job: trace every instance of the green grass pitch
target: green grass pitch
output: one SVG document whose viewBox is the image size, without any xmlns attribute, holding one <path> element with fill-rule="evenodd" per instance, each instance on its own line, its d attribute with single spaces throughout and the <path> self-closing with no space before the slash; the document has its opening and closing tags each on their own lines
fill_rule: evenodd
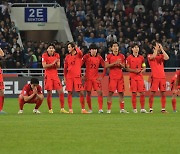
<svg viewBox="0 0 180 154">
<path fill-rule="evenodd" d="M 47 104 L 45 99 L 39 110 L 43 113 L 40 115 L 36 115 L 31 112 L 35 106 L 27 103 L 24 107 L 24 115 L 18 115 L 18 104 L 17 99 L 11 98 L 6 98 L 5 101 L 4 110 L 9 113 L 5 115 L 0 115 L 0 154 L 23 154 L 27 153 L 50 154 L 79 154 L 83 153 L 90 154 L 101 154 L 105 153 L 110 154 L 119 154 L 123 153 L 130 154 L 166 154 L 176 154 L 180 153 L 180 98 L 177 99 L 177 107 L 178 113 L 173 113 L 172 110 L 170 97 L 167 98 L 167 109 L 170 114 L 164 114 L 160 113 L 160 97 L 155 98 L 154 107 L 154 114 L 133 114 L 131 106 L 130 97 L 125 97 L 125 107 L 131 114 L 119 114 L 119 107 L 118 98 L 113 98 L 112 113 L 110 114 L 106 114 L 106 97 L 104 100 L 104 114 L 97 114 L 97 98 L 92 98 L 93 106 L 93 113 L 84 115 L 80 114 L 80 104 L 78 98 L 73 98 L 73 102 L 74 114 L 59 114 L 59 103 L 57 98 L 53 98 L 53 104 L 54 114 L 48 114 Z M 148 104 L 146 98 L 146 109 L 148 109 Z M 67 98 L 66 100 L 66 110 L 67 108 Z M 138 110 L 140 105 L 138 101 Z"/>
</svg>

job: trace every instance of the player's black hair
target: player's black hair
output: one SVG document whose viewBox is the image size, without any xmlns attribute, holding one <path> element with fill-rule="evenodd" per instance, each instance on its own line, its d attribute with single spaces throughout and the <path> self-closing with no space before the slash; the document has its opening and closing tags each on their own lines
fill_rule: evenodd
<svg viewBox="0 0 180 154">
<path fill-rule="evenodd" d="M 139 46 L 137 43 L 132 43 L 134 44 L 130 47 L 134 48 L 136 46 L 140 47 Z"/>
<path fill-rule="evenodd" d="M 47 47 L 48 48 L 51 46 L 53 46 L 55 50 L 55 44 L 51 43 L 49 43 Z"/>
<path fill-rule="evenodd" d="M 67 45 L 68 48 L 68 45 L 71 45 L 72 48 L 75 48 L 75 43 L 71 42 L 68 42 Z"/>
<path fill-rule="evenodd" d="M 39 84 L 39 80 L 36 78 L 32 78 L 30 83 L 33 84 Z"/>
<path fill-rule="evenodd" d="M 115 44 L 117 44 L 119 47 L 119 43 L 114 41 L 115 42 L 111 42 L 110 47 L 111 47 Z"/>
<path fill-rule="evenodd" d="M 93 43 L 89 46 L 89 50 L 94 49 L 98 49 L 97 45 L 94 43 Z"/>
</svg>

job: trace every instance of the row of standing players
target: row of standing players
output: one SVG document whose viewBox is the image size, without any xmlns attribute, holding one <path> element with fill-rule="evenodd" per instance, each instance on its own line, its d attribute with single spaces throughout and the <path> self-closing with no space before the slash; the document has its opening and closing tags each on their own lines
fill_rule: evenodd
<svg viewBox="0 0 180 154">
<path fill-rule="evenodd" d="M 124 109 L 125 104 L 124 101 L 124 82 L 122 70 L 123 68 L 130 72 L 130 86 L 132 94 L 132 102 L 133 112 L 137 114 L 136 99 L 137 92 L 141 93 L 140 94 L 140 99 L 141 113 L 153 113 L 153 106 L 154 96 L 158 89 L 159 88 L 161 95 L 161 103 L 162 107 L 161 112 L 164 113 L 168 113 L 165 109 L 166 103 L 166 98 L 165 94 L 166 88 L 166 84 L 164 68 L 164 60 L 168 60 L 169 58 L 162 46 L 162 45 L 157 42 L 153 42 L 153 53 L 148 55 L 148 61 L 151 68 L 151 75 L 152 79 L 151 84 L 151 92 L 149 98 L 149 112 L 146 111 L 144 107 L 145 105 L 145 87 L 143 78 L 142 74 L 146 69 L 146 67 L 143 56 L 139 55 L 139 48 L 137 44 L 132 45 L 132 54 L 125 59 L 124 55 L 119 52 L 119 46 L 117 42 L 112 42 L 111 47 L 112 53 L 107 55 L 105 62 L 102 57 L 97 53 L 98 49 L 95 44 L 91 44 L 89 48 L 89 53 L 83 56 L 81 51 L 74 43 L 70 42 L 67 46 L 69 53 L 66 57 L 64 63 L 64 81 L 66 85 L 66 89 L 68 92 L 68 101 L 69 111 L 64 110 L 64 95 L 62 87 L 60 80 L 58 76 L 57 70 L 60 66 L 60 59 L 59 55 L 55 51 L 55 47 L 52 43 L 48 45 L 47 52 L 43 53 L 42 58 L 42 65 L 45 70 L 44 79 L 44 87 L 47 92 L 47 102 L 49 110 L 49 113 L 53 113 L 52 104 L 52 90 L 58 91 L 61 110 L 59 111 L 62 113 L 73 113 L 72 104 L 72 94 L 73 90 L 79 92 L 79 95 L 81 107 L 81 113 L 92 113 L 91 96 L 92 87 L 97 92 L 98 98 L 98 103 L 99 109 L 98 113 L 103 113 L 103 98 L 101 81 L 105 74 L 107 69 L 109 69 L 109 82 L 108 89 L 109 91 L 107 99 L 107 113 L 111 113 L 112 97 L 114 92 L 117 90 L 119 97 L 120 109 L 120 113 L 130 113 Z M 23 114 L 23 107 L 25 103 L 35 103 L 36 105 L 32 113 L 42 113 L 38 110 L 42 103 L 44 98 L 41 87 L 37 78 L 32 78 L 30 84 L 26 84 L 23 89 L 19 97 L 19 109 L 18 114 Z M 173 93 L 172 102 L 173 111 L 176 112 L 176 96 L 178 95 L 180 87 L 180 71 L 177 71 L 175 75 L 172 80 L 172 89 Z M 0 113 L 4 113 L 3 109 L 4 97 L 3 88 L 4 90 L 3 79 L 1 76 L 0 85 Z M 82 85 L 81 68 L 84 63 L 86 67 L 86 71 L 84 79 L 85 81 L 85 85 Z M 89 111 L 85 111 L 84 90 L 86 91 L 86 100 L 88 105 Z M 101 64 L 104 68 L 103 73 L 99 76 L 98 69 Z M 4 56 L 3 50 L 0 50 L 0 56 Z"/>
</svg>

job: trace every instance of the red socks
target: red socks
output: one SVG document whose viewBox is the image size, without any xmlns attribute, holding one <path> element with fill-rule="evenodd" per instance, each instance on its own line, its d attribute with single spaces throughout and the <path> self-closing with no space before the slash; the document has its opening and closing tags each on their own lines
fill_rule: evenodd
<svg viewBox="0 0 180 154">
<path fill-rule="evenodd" d="M 145 96 L 144 95 L 140 95 L 140 101 L 141 109 L 144 109 L 145 103 Z"/>
<path fill-rule="evenodd" d="M 0 111 L 3 110 L 4 100 L 4 96 L 0 96 Z"/>
<path fill-rule="evenodd" d="M 24 102 L 25 101 L 21 98 L 18 98 L 19 104 L 20 111 L 21 110 L 23 110 Z"/>
<path fill-rule="evenodd" d="M 41 105 L 43 101 L 44 100 L 37 100 L 36 104 L 35 109 L 38 109 Z"/>
<path fill-rule="evenodd" d="M 69 109 L 72 109 L 72 94 L 68 94 L 68 103 Z"/>
<path fill-rule="evenodd" d="M 173 98 L 172 101 L 172 107 L 175 112 L 176 109 L 176 98 Z"/>
<path fill-rule="evenodd" d="M 165 109 L 166 103 L 166 96 L 161 96 L 161 103 L 162 109 Z"/>
<path fill-rule="evenodd" d="M 90 111 L 91 110 L 92 110 L 91 100 L 91 96 L 90 95 L 86 95 L 86 100 Z"/>
<path fill-rule="evenodd" d="M 124 101 L 123 101 L 121 102 L 120 103 L 120 109 L 124 109 Z"/>
<path fill-rule="evenodd" d="M 108 110 L 112 110 L 111 109 L 112 102 L 107 102 L 107 106 Z"/>
<path fill-rule="evenodd" d="M 52 94 L 48 94 L 47 92 L 47 102 L 49 110 L 52 109 Z"/>
<path fill-rule="evenodd" d="M 81 108 L 84 109 L 85 109 L 85 105 L 84 96 L 81 96 L 80 94 L 80 100 Z"/>
<path fill-rule="evenodd" d="M 64 108 L 64 93 L 62 93 L 59 95 L 60 107 L 63 108 Z"/>
<path fill-rule="evenodd" d="M 103 104 L 103 96 L 98 96 L 98 100 L 99 110 L 102 110 Z"/>
<path fill-rule="evenodd" d="M 154 97 L 153 95 L 150 95 L 149 100 L 149 108 L 152 108 L 153 107 Z"/>
<path fill-rule="evenodd" d="M 133 109 L 136 109 L 136 94 L 132 94 L 132 105 Z"/>
</svg>

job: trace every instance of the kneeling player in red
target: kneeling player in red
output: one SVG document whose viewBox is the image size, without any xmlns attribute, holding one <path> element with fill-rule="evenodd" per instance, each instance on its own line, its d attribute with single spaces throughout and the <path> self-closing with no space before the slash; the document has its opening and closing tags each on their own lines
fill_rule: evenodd
<svg viewBox="0 0 180 154">
<path fill-rule="evenodd" d="M 109 76 L 109 93 L 107 99 L 107 107 L 108 105 L 107 113 L 111 113 L 112 98 L 114 91 L 115 93 L 116 89 L 119 95 L 120 111 L 120 113 L 129 113 L 124 108 L 124 80 L 122 70 L 125 66 L 125 58 L 123 54 L 119 53 L 119 46 L 117 42 L 113 42 L 111 45 L 111 47 L 112 53 L 107 55 L 105 64 L 105 68 L 109 68 L 110 69 Z"/>
<path fill-rule="evenodd" d="M 139 54 L 139 46 L 136 44 L 135 43 L 132 47 L 132 54 L 127 57 L 126 62 L 127 71 L 131 72 L 130 73 L 130 86 L 132 94 L 132 100 L 133 112 L 136 113 L 137 113 L 136 102 L 136 96 L 138 91 L 140 94 L 141 113 L 149 113 L 145 110 L 144 105 L 145 107 L 145 93 L 144 95 L 145 89 L 144 80 L 142 74 L 146 69 L 146 66 L 144 61 L 144 57 L 140 55 Z"/>
<path fill-rule="evenodd" d="M 91 96 L 92 87 L 96 92 L 97 92 L 98 96 L 99 112 L 97 113 L 103 113 L 103 108 L 102 110 L 103 104 L 103 99 L 102 88 L 101 81 L 104 76 L 105 72 L 105 68 L 102 75 L 99 75 L 98 73 L 98 69 L 100 65 L 104 67 L 104 62 L 103 58 L 99 55 L 98 56 L 97 50 L 98 52 L 98 46 L 97 48 L 96 44 L 91 44 L 89 48 L 90 53 L 87 54 L 83 56 L 83 65 L 85 62 L 86 67 L 85 80 L 85 89 L 87 93 L 86 94 L 86 98 L 89 109 L 88 113 L 92 113 Z"/>
<path fill-rule="evenodd" d="M 34 104 L 36 104 L 35 109 L 34 107 L 33 113 L 39 114 L 42 113 L 38 110 L 41 105 L 43 101 L 44 97 L 42 93 L 42 89 L 40 85 L 39 84 L 39 80 L 36 78 L 32 78 L 30 83 L 25 85 L 23 88 L 23 89 L 19 96 L 19 105 L 20 111 L 19 109 L 18 114 L 22 114 L 23 112 L 23 107 L 25 103 Z"/>
<path fill-rule="evenodd" d="M 176 107 L 176 98 L 179 94 L 180 96 L 180 70 L 177 70 L 175 74 L 171 80 L 171 84 L 172 98 L 172 107 L 174 112 L 177 112 Z"/>
</svg>

